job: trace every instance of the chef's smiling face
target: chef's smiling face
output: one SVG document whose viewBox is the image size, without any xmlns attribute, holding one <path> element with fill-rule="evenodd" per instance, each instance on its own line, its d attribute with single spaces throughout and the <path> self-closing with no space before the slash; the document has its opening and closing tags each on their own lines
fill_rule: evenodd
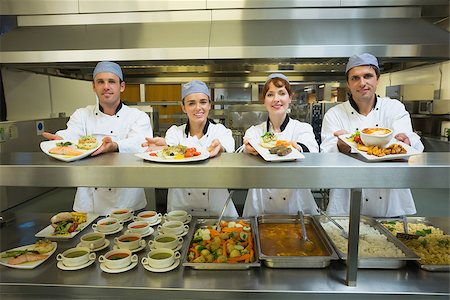
<svg viewBox="0 0 450 300">
<path fill-rule="evenodd" d="M 125 82 L 120 82 L 120 78 L 116 75 L 112 73 L 107 72 L 103 72 L 96 75 L 94 79 L 93 86 L 94 92 L 96 93 L 100 103 L 100 105 L 105 106 L 117 105 L 120 101 L 120 93 L 124 91 L 125 87 Z"/>
<path fill-rule="evenodd" d="M 370 101 L 374 99 L 376 90 L 378 83 L 378 78 L 376 73 L 372 66 L 358 66 L 349 70 L 347 76 L 347 84 L 353 97 L 354 101 Z"/>
<path fill-rule="evenodd" d="M 190 122 L 198 122 L 200 123 L 206 121 L 211 107 L 208 96 L 202 93 L 195 93 L 185 96 L 182 107 L 183 111 L 187 114 Z"/>
<path fill-rule="evenodd" d="M 264 100 L 264 104 L 269 114 L 285 114 L 292 100 L 292 98 L 289 94 L 285 86 L 278 87 L 273 84 L 273 82 L 270 82 L 268 91 L 266 92 Z"/>
</svg>

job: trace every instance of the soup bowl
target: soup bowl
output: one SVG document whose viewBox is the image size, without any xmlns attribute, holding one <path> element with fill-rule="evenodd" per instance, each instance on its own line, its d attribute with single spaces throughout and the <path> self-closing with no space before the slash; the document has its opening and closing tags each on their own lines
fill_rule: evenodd
<svg viewBox="0 0 450 300">
<path fill-rule="evenodd" d="M 182 210 L 174 210 L 164 214 L 165 219 L 169 221 L 178 221 L 185 222 L 190 217 L 191 217 L 186 211 Z"/>
<path fill-rule="evenodd" d="M 183 243 L 183 238 L 178 236 L 174 234 L 160 234 L 153 239 L 155 240 L 150 240 L 148 244 L 151 248 L 163 248 L 174 249 Z"/>
<path fill-rule="evenodd" d="M 99 256 L 99 261 L 100 263 L 104 263 L 107 268 L 112 269 L 120 269 L 128 267 L 130 264 L 138 261 L 138 257 L 136 254 L 132 255 L 131 251 L 127 249 L 118 249 L 116 250 L 112 250 L 104 254 Z"/>
<path fill-rule="evenodd" d="M 104 245 L 105 243 L 105 235 L 104 233 L 96 232 L 92 232 L 94 233 L 89 233 L 84 235 L 80 238 L 80 242 L 83 247 L 86 247 L 92 250 L 100 247 Z"/>
<path fill-rule="evenodd" d="M 360 136 L 363 143 L 367 146 L 374 146 L 383 147 L 387 145 L 391 140 L 393 135 L 393 131 L 387 128 L 380 128 L 374 127 L 376 128 L 365 128 L 360 132 Z"/>
<path fill-rule="evenodd" d="M 142 239 L 141 235 L 136 233 L 132 233 L 123 235 L 114 238 L 114 242 L 117 246 L 118 248 L 123 249 L 127 249 L 132 250 L 145 246 L 146 242 Z"/>
<path fill-rule="evenodd" d="M 151 227 L 150 226 L 148 222 L 144 221 L 136 221 L 131 223 L 127 226 L 129 231 L 133 233 L 135 233 L 144 234 L 148 232 Z"/>
<path fill-rule="evenodd" d="M 120 209 L 115 209 L 106 217 L 110 217 L 115 218 L 121 221 L 130 219 L 132 217 L 133 211 L 133 210 L 126 208 L 118 208 Z"/>
<path fill-rule="evenodd" d="M 62 261 L 63 264 L 68 267 L 74 267 L 82 265 L 86 263 L 90 260 L 92 260 L 96 258 L 96 254 L 92 252 L 89 248 L 85 247 L 74 247 L 76 248 L 71 248 L 67 250 L 62 253 L 58 254 L 56 258 L 58 261 Z"/>
<path fill-rule="evenodd" d="M 141 261 L 143 265 L 147 265 L 153 268 L 165 268 L 170 266 L 174 263 L 176 259 L 180 258 L 180 253 L 167 248 L 158 248 L 150 251 L 146 257 L 143 257 Z"/>
<path fill-rule="evenodd" d="M 189 227 L 188 225 L 184 225 L 184 223 L 180 221 L 168 221 L 161 225 L 158 225 L 157 229 L 161 232 L 164 233 L 179 235 L 181 235 L 184 231 L 189 229 Z"/>
<path fill-rule="evenodd" d="M 139 213 L 138 214 L 138 215 L 134 217 L 134 221 L 145 221 L 149 223 L 153 223 L 157 221 L 162 216 L 161 213 L 157 213 L 156 211 L 144 211 Z"/>
<path fill-rule="evenodd" d="M 92 228 L 97 231 L 105 233 L 107 232 L 111 232 L 117 230 L 122 224 L 123 226 L 123 222 L 115 218 L 108 217 L 106 218 L 100 219 L 97 223 L 92 225 Z"/>
</svg>

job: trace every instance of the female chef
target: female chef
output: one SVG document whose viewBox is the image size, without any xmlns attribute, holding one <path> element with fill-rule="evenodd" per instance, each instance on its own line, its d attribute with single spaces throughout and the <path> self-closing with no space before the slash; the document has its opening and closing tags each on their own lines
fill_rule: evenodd
<svg viewBox="0 0 450 300">
<path fill-rule="evenodd" d="M 309 152 L 318 152 L 319 148 L 314 135 L 311 125 L 292 119 L 288 115 L 288 109 L 294 94 L 287 76 L 277 73 L 269 75 L 262 92 L 262 99 L 269 114 L 267 121 L 255 126 L 250 127 L 246 132 L 244 138 L 245 150 L 243 151 L 254 155 L 258 155 L 257 151 L 249 144 L 249 139 L 259 141 L 264 134 L 268 132 L 272 132 L 276 135 L 278 140 L 287 140 L 296 149 L 292 151 Z M 243 217 L 254 216 L 260 214 L 296 214 L 300 210 L 309 214 L 317 214 L 317 206 L 310 190 L 308 189 L 249 189 L 244 207 Z"/>
<path fill-rule="evenodd" d="M 207 118 L 211 107 L 210 92 L 206 84 L 197 80 L 182 85 L 182 110 L 188 115 L 188 122 L 180 126 L 172 125 L 166 133 L 165 138 L 146 138 L 147 142 L 142 145 L 147 146 L 149 151 L 168 145 L 173 146 L 181 144 L 190 147 L 195 147 L 198 149 L 208 149 L 211 158 L 224 151 L 229 152 L 234 152 L 235 143 L 231 131 L 221 124 L 217 124 L 212 120 Z M 221 212 L 229 194 L 226 189 L 183 189 L 173 188 L 168 190 L 167 211 L 178 210 L 185 210 L 194 216 L 218 216 Z M 232 217 L 237 217 L 238 213 L 232 201 L 231 200 L 225 212 L 225 216 Z"/>
</svg>

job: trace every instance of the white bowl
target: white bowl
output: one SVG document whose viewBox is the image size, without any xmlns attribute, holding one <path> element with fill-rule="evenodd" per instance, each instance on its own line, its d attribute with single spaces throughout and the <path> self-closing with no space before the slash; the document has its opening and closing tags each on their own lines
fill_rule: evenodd
<svg viewBox="0 0 450 300">
<path fill-rule="evenodd" d="M 367 146 L 374 146 L 383 147 L 387 145 L 391 140 L 392 138 L 393 132 L 391 129 L 385 128 L 364 128 L 364 129 L 360 131 L 360 136 L 363 143 Z"/>
</svg>

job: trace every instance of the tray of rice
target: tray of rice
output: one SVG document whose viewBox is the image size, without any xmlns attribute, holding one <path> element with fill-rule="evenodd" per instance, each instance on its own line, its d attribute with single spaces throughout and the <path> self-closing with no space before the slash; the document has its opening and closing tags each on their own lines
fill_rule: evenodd
<svg viewBox="0 0 450 300">
<path fill-rule="evenodd" d="M 417 262 L 422 269 L 429 271 L 450 271 L 450 236 L 440 228 L 436 227 L 430 220 L 424 217 L 407 217 L 408 233 L 418 237 L 414 239 L 397 238 L 416 254 L 421 258 Z M 402 219 L 378 219 L 379 222 L 395 236 L 398 233 L 404 233 L 404 227 Z"/>
<path fill-rule="evenodd" d="M 324 268 L 329 266 L 331 260 L 337 260 L 339 258 L 328 240 L 324 231 L 311 216 L 305 216 L 305 225 L 306 235 L 309 241 L 308 243 L 302 242 L 303 235 L 301 225 L 297 216 L 293 215 L 262 215 L 257 218 L 257 230 L 256 235 L 258 239 L 257 243 L 260 261 L 266 266 L 273 268 Z"/>
<path fill-rule="evenodd" d="M 360 231 L 358 253 L 358 268 L 396 269 L 405 266 L 407 261 L 420 259 L 417 255 L 397 239 L 385 228 L 374 219 L 370 217 L 361 216 L 360 221 Z M 345 261 L 347 260 L 347 252 L 348 240 L 342 236 L 339 228 L 322 216 L 314 216 L 323 228 L 328 236 L 339 257 Z M 333 217 L 348 233 L 348 229 L 349 217 Z"/>
</svg>

